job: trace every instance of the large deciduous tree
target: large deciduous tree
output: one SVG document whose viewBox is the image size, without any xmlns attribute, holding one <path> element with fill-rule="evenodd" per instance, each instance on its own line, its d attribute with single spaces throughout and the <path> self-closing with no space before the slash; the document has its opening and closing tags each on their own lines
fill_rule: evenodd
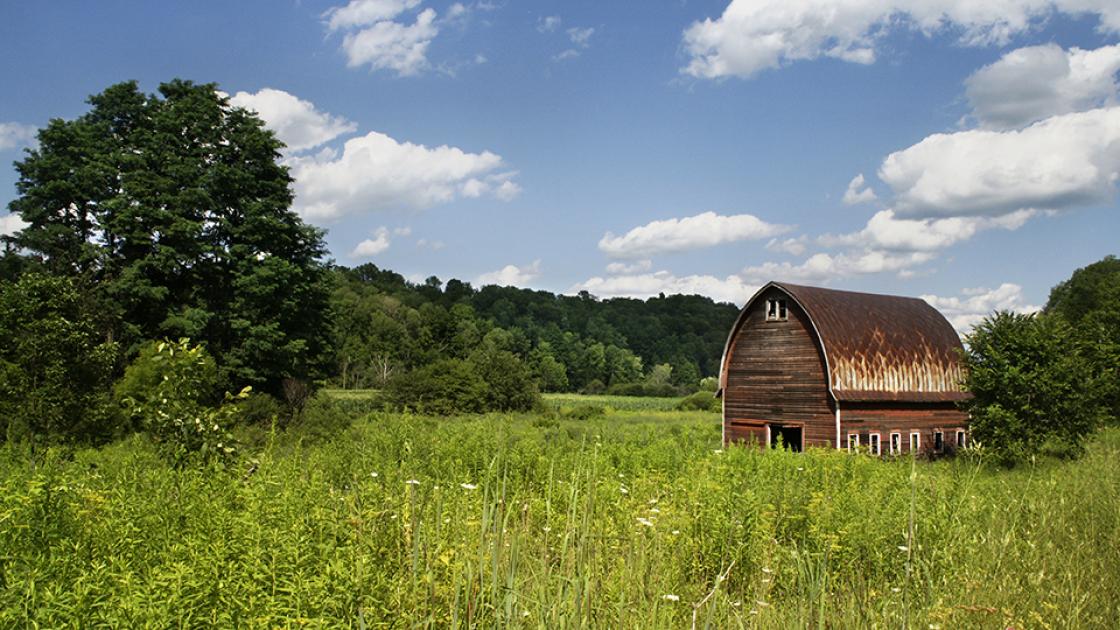
<svg viewBox="0 0 1120 630">
<path fill-rule="evenodd" d="M 72 277 L 96 296 L 102 333 L 134 352 L 146 339 L 187 337 L 204 342 L 218 361 L 226 386 L 256 385 L 277 392 L 282 378 L 318 376 L 326 355 L 328 328 L 322 232 L 304 223 L 292 210 L 291 176 L 280 161 L 281 144 L 254 113 L 232 106 L 212 85 L 177 80 L 161 85 L 157 95 L 142 94 L 135 82 L 120 83 L 89 99 L 90 111 L 73 120 L 53 120 L 38 133 L 38 147 L 17 163 L 19 196 L 9 207 L 29 225 L 7 241 L 38 260 L 50 273 Z"/>
</svg>

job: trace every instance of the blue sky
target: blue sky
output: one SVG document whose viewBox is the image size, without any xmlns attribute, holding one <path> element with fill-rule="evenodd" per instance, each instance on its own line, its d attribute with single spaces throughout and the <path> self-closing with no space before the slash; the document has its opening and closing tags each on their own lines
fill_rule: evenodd
<svg viewBox="0 0 1120 630">
<path fill-rule="evenodd" d="M 303 2 L 174 3 L 107 2 L 9 3 L 1 10 L 0 160 L 11 163 L 50 117 L 72 118 L 86 111 L 85 98 L 118 81 L 136 79 L 147 92 L 174 76 L 217 84 L 238 105 L 255 109 L 290 147 L 285 157 L 296 179 L 296 209 L 310 222 L 327 229 L 331 254 L 342 265 L 370 261 L 417 279 L 433 275 L 570 292 L 585 288 L 600 296 L 695 292 L 740 303 L 768 279 L 927 297 L 963 330 L 993 308 L 1029 310 L 1045 302 L 1050 287 L 1084 265 L 1116 251 L 1120 224 L 1115 192 L 1120 175 L 1120 7 L 1108 0 L 1009 0 L 963 3 L 950 0 L 777 0 L 633 3 L 386 0 Z M 0 168 L 0 203 L 15 197 L 13 168 Z M 18 219 L 0 214 L 0 229 L 18 229 Z"/>
</svg>

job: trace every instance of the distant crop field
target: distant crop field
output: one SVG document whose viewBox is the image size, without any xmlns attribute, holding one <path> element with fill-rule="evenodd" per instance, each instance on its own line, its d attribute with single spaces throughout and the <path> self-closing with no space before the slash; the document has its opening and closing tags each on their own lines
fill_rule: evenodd
<svg viewBox="0 0 1120 630">
<path fill-rule="evenodd" d="M 682 399 L 677 397 L 642 397 L 553 393 L 543 395 L 545 402 L 555 405 L 562 409 L 584 404 L 601 405 L 617 411 L 666 411 L 673 410 Z"/>
<path fill-rule="evenodd" d="M 363 415 L 349 431 L 315 443 L 285 433 L 266 434 L 229 469 L 172 469 L 138 436 L 98 450 L 23 452 L 0 448 L 0 627 L 108 626 L 113 627 L 410 627 L 793 628 L 797 627 L 1026 628 L 1120 628 L 1120 429 L 1099 433 L 1083 459 L 1073 462 L 1047 461 L 1011 471 L 990 468 L 970 457 L 932 463 L 879 459 L 825 450 L 796 454 L 721 447 L 718 416 L 708 413 L 610 410 L 579 421 L 560 414 L 437 418 L 376 412 Z M 549 396 L 562 404 L 616 400 Z"/>
</svg>

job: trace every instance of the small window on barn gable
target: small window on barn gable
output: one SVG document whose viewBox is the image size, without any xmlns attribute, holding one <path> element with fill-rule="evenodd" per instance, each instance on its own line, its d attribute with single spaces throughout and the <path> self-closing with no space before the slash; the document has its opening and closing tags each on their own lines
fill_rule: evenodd
<svg viewBox="0 0 1120 630">
<path fill-rule="evenodd" d="M 920 450 L 921 444 L 921 436 L 920 432 L 915 431 L 910 433 L 910 452 L 916 453 Z"/>
<path fill-rule="evenodd" d="M 944 447 L 944 437 L 943 433 L 940 429 L 934 430 L 934 451 L 939 453 L 943 451 Z"/>
<path fill-rule="evenodd" d="M 890 442 L 889 446 L 891 455 L 897 455 L 901 453 L 901 432 L 891 432 L 890 435 Z"/>
<path fill-rule="evenodd" d="M 784 321 L 788 319 L 787 303 L 785 299 L 778 299 L 777 298 L 767 300 L 767 310 L 766 321 Z"/>
<path fill-rule="evenodd" d="M 965 448 L 967 439 L 966 436 L 966 431 L 959 429 L 956 432 L 956 448 Z"/>
<path fill-rule="evenodd" d="M 849 433 L 847 437 L 848 437 L 848 452 L 850 453 L 858 450 L 859 444 L 859 433 Z"/>
<path fill-rule="evenodd" d="M 881 455 L 880 433 L 871 433 L 869 436 L 869 447 L 871 454 L 876 456 Z"/>
</svg>

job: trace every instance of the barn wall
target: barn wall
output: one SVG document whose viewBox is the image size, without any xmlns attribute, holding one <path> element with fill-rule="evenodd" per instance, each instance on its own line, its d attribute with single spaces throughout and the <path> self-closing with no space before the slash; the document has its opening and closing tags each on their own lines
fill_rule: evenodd
<svg viewBox="0 0 1120 630">
<path fill-rule="evenodd" d="M 803 425 L 805 446 L 834 446 L 835 416 L 829 399 L 824 359 L 816 342 L 808 317 L 783 291 L 773 288 L 761 295 L 753 302 L 731 344 L 726 359 L 727 378 L 724 389 L 724 407 L 725 439 L 729 442 L 754 440 L 762 443 L 766 440 L 765 424 L 772 423 Z M 765 322 L 766 301 L 773 297 L 787 299 L 789 317 L 787 321 Z"/>
<path fill-rule="evenodd" d="M 909 453 L 909 433 L 916 430 L 921 433 L 922 451 L 931 451 L 934 443 L 934 430 L 939 429 L 943 431 L 947 452 L 956 449 L 955 432 L 958 428 L 968 429 L 968 415 L 951 403 L 934 404 L 876 403 L 851 403 L 841 402 L 841 437 L 846 446 L 848 433 L 859 433 L 861 447 L 868 444 L 868 435 L 873 432 L 880 432 L 884 455 L 889 452 L 889 434 L 896 431 L 902 433 L 902 453 Z"/>
</svg>

